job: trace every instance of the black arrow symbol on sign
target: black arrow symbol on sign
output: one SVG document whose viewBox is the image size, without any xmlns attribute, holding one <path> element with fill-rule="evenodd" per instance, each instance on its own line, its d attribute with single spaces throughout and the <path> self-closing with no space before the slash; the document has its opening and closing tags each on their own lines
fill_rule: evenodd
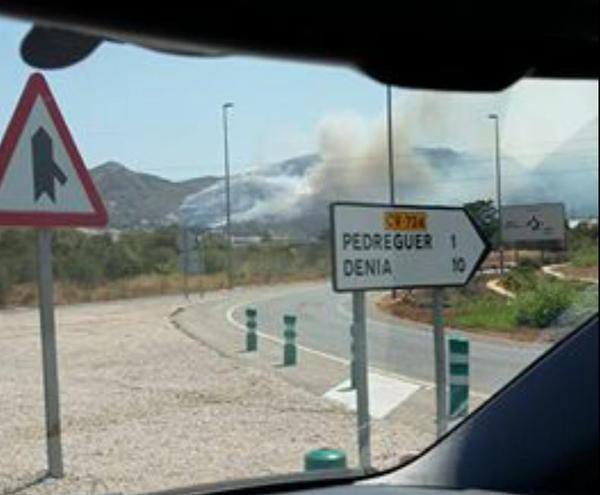
<svg viewBox="0 0 600 495">
<path fill-rule="evenodd" d="M 34 201 L 38 201 L 42 194 L 45 194 L 56 204 L 55 185 L 55 179 L 63 186 L 67 181 L 67 177 L 55 162 L 53 158 L 53 148 L 52 139 L 41 126 L 35 133 L 32 138 L 33 170 L 34 192 Z"/>
<path fill-rule="evenodd" d="M 543 222 L 539 221 L 534 215 L 527 223 L 528 226 L 534 231 L 538 230 L 543 224 Z"/>
</svg>

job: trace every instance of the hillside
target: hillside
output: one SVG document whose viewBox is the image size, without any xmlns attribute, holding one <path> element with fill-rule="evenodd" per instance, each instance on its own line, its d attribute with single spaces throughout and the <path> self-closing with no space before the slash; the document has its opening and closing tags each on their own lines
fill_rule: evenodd
<svg viewBox="0 0 600 495">
<path fill-rule="evenodd" d="M 386 164 L 361 170 L 351 166 L 335 168 L 337 163 L 329 163 L 315 154 L 307 154 L 233 174 L 231 178 L 231 209 L 234 232 L 241 234 L 263 232 L 296 237 L 319 236 L 328 226 L 328 203 L 338 200 L 380 201 L 387 197 L 388 185 L 377 171 L 386 169 Z M 135 172 L 116 162 L 108 162 L 91 171 L 109 210 L 111 228 L 122 228 L 164 225 L 179 222 L 188 227 L 202 230 L 222 228 L 225 220 L 224 183 L 219 177 L 207 176 L 180 182 L 175 182 L 149 174 Z M 584 216 L 597 215 L 597 147 L 592 136 L 597 128 L 597 118 L 573 137 L 573 144 L 566 142 L 534 167 L 527 167 L 506 153 L 502 161 L 504 204 L 563 201 L 570 215 Z M 491 156 L 457 150 L 447 147 L 418 147 L 413 149 L 413 155 L 422 174 L 405 175 L 398 179 L 397 191 L 404 204 L 461 204 L 494 195 L 493 160 Z M 583 141 L 590 144 L 584 152 L 578 149 Z"/>
<path fill-rule="evenodd" d="M 204 189 L 219 181 L 219 177 L 207 176 L 179 182 L 174 182 L 150 174 L 134 172 L 118 162 L 107 162 L 92 169 L 91 174 L 109 212 L 110 226 L 114 228 L 126 228 L 142 226 L 154 226 L 165 225 L 176 222 L 177 211 L 186 196 Z"/>
</svg>

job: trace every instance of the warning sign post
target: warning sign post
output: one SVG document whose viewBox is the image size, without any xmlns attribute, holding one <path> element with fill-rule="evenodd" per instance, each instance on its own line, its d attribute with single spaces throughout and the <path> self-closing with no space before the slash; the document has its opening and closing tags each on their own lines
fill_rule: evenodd
<svg viewBox="0 0 600 495">
<path fill-rule="evenodd" d="M 0 145 L 0 226 L 31 227 L 38 229 L 37 263 L 38 271 L 38 291 L 41 333 L 48 467 L 48 475 L 59 479 L 63 475 L 58 369 L 57 362 L 53 292 L 52 249 L 52 227 L 105 227 L 108 221 L 107 212 L 88 172 L 48 85 L 41 73 L 35 73 L 29 78 Z"/>
</svg>

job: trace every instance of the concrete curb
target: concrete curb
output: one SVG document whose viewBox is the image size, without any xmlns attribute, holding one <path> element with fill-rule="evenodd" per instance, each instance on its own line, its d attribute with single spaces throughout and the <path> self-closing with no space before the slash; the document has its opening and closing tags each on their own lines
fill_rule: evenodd
<svg viewBox="0 0 600 495">
<path fill-rule="evenodd" d="M 516 295 L 512 292 L 504 288 L 499 285 L 500 279 L 492 279 L 486 283 L 486 288 L 506 298 L 515 299 Z"/>
<path fill-rule="evenodd" d="M 568 267 L 570 265 L 567 263 L 560 263 L 562 264 L 547 265 L 542 267 L 542 271 L 547 274 L 562 280 L 570 280 L 583 282 L 588 283 L 598 284 L 598 280 L 592 278 L 584 277 L 571 277 L 557 270 L 564 267 Z"/>
</svg>

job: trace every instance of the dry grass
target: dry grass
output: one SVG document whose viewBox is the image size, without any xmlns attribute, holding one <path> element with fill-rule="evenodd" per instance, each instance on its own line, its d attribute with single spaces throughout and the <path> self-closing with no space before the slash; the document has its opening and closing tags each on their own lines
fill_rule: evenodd
<svg viewBox="0 0 600 495">
<path fill-rule="evenodd" d="M 87 287 L 71 283 L 61 282 L 55 282 L 55 303 L 64 305 L 80 303 L 134 298 L 182 293 L 184 289 L 184 279 L 181 274 L 161 275 L 143 275 L 127 279 L 104 283 L 93 287 Z M 274 283 L 288 283 L 323 279 L 323 275 L 319 273 L 306 272 L 292 275 L 273 276 L 268 274 L 247 276 L 235 280 L 235 285 L 264 285 Z M 188 292 L 193 293 L 211 291 L 226 288 L 227 284 L 226 274 L 220 273 L 212 275 L 201 275 L 189 276 L 187 282 Z M 7 297 L 6 306 L 32 306 L 37 304 L 37 289 L 34 283 L 14 285 Z"/>
<path fill-rule="evenodd" d="M 558 267 L 558 271 L 564 274 L 567 278 L 578 279 L 585 279 L 594 280 L 598 281 L 598 265 L 589 266 L 585 267 L 579 267 L 570 265 L 566 265 L 559 268 Z"/>
</svg>

